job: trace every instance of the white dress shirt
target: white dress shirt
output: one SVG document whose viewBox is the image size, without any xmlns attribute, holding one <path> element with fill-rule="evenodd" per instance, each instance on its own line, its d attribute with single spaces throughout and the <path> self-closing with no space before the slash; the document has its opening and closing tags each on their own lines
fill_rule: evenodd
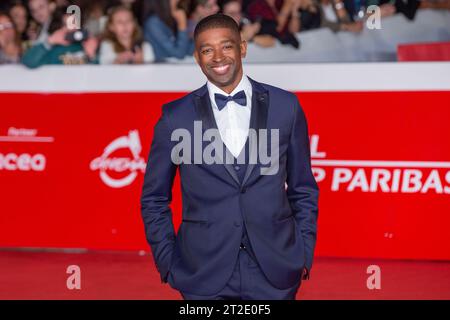
<svg viewBox="0 0 450 320">
<path fill-rule="evenodd" d="M 247 140 L 249 130 L 252 100 L 252 87 L 251 83 L 246 75 L 243 75 L 242 79 L 234 90 L 229 94 L 225 92 L 209 81 L 207 83 L 208 90 L 215 119 L 222 140 L 227 148 L 236 159 L 239 155 Z M 219 110 L 215 101 L 215 95 L 216 93 L 228 96 L 232 96 L 243 90 L 245 91 L 247 102 L 246 106 L 240 105 L 233 101 L 228 102 L 226 106 L 221 110 Z"/>
</svg>

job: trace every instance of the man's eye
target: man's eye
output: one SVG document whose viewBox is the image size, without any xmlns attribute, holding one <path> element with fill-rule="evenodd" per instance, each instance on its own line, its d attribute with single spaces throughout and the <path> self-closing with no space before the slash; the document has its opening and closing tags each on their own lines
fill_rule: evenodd
<svg viewBox="0 0 450 320">
<path fill-rule="evenodd" d="M 234 47 L 231 45 L 225 45 L 224 48 L 227 49 L 231 49 Z"/>
<path fill-rule="evenodd" d="M 207 54 L 211 52 L 213 50 L 209 49 L 206 49 L 202 51 L 202 54 Z"/>
</svg>

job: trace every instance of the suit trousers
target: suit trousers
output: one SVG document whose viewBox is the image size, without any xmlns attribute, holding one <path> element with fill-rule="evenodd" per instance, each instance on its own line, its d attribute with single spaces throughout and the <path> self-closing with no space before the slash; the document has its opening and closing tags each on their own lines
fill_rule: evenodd
<svg viewBox="0 0 450 320">
<path fill-rule="evenodd" d="M 258 264 L 250 254 L 245 246 L 241 245 L 234 269 L 230 278 L 227 283 L 220 291 L 215 294 L 206 296 L 193 294 L 180 291 L 184 300 L 295 300 L 296 294 L 301 284 L 301 280 L 292 287 L 285 289 L 280 289 L 273 286 L 268 280 L 260 268 Z M 169 272 L 169 277 L 171 276 Z"/>
</svg>

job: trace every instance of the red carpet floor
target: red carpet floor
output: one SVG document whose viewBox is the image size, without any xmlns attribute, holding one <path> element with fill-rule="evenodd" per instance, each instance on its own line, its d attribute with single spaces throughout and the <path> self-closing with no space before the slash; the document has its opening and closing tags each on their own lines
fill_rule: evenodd
<svg viewBox="0 0 450 320">
<path fill-rule="evenodd" d="M 2 250 L 0 254 L 0 299 L 181 299 L 180 293 L 161 283 L 150 255 L 140 255 L 136 253 L 110 252 L 68 253 L 18 251 Z M 310 281 L 304 281 L 296 299 L 450 299 L 450 262 L 433 262 L 349 259 L 335 258 L 316 258 Z M 66 268 L 70 265 L 78 265 L 81 269 L 81 290 L 68 290 L 66 286 Z M 367 267 L 374 264 L 381 268 L 381 290 L 368 290 L 366 284 L 368 275 L 366 271 Z"/>
</svg>

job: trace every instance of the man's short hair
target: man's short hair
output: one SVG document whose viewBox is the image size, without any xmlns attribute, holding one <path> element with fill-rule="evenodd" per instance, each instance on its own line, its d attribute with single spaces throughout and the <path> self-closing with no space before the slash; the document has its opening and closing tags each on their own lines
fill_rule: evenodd
<svg viewBox="0 0 450 320">
<path fill-rule="evenodd" d="M 225 15 L 221 13 L 217 13 L 206 17 L 201 20 L 197 25 L 194 31 L 194 40 L 196 40 L 199 34 L 207 30 L 218 28 L 226 28 L 232 30 L 240 38 L 240 30 L 238 25 L 232 17 Z"/>
</svg>

